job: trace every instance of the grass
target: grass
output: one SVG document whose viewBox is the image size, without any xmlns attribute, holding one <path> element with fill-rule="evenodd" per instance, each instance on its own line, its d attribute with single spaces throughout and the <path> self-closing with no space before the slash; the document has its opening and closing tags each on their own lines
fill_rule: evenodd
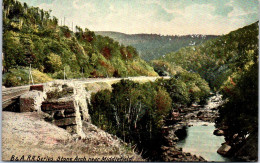
<svg viewBox="0 0 260 163">
<path fill-rule="evenodd" d="M 53 91 L 49 92 L 47 92 L 47 98 L 50 99 L 56 99 L 72 95 L 73 93 L 73 88 L 69 87 L 65 87 L 61 90 L 63 91 L 58 91 L 57 89 Z"/>
<path fill-rule="evenodd" d="M 101 90 L 106 90 L 104 89 L 112 90 L 111 85 L 105 82 L 97 82 L 95 83 L 87 83 L 85 86 L 86 91 L 97 92 Z"/>
<path fill-rule="evenodd" d="M 7 87 L 13 87 L 18 86 L 25 85 L 29 84 L 29 68 L 27 67 L 19 67 L 16 69 L 10 69 L 8 73 L 3 74 L 3 85 Z M 43 83 L 48 82 L 54 80 L 46 74 L 41 72 L 40 71 L 36 69 L 32 69 L 32 73 L 34 84 Z M 30 81 L 30 85 L 32 82 L 33 81 Z"/>
</svg>

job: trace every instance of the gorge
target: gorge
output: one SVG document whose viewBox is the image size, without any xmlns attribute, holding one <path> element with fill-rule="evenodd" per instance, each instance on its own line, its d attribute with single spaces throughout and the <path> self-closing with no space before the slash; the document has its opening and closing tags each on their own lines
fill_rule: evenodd
<svg viewBox="0 0 260 163">
<path fill-rule="evenodd" d="M 64 20 L 51 15 L 52 10 L 45 10 L 35 4 L 42 0 L 34 1 L 33 6 L 29 6 L 21 0 L 3 0 L 3 21 L 2 114 L 2 140 L 3 160 L 34 161 L 39 155 L 39 160 L 70 161 L 100 161 L 104 160 L 135 161 L 258 161 L 258 84 L 259 22 L 254 19 L 247 21 L 239 21 L 241 26 L 226 28 L 234 31 L 221 35 L 204 35 L 196 34 L 182 35 L 140 34 L 126 35 L 116 32 L 96 32 L 91 23 L 87 24 L 94 30 L 84 29 L 78 25 L 67 26 Z M 78 1 L 51 1 L 47 3 L 69 3 L 71 8 L 77 6 L 79 11 Z M 100 14 L 107 14 L 113 6 L 98 10 Z M 101 23 L 100 27 L 108 27 L 102 22 L 92 18 L 83 19 Z M 197 4 L 194 0 L 188 2 L 197 7 L 204 4 Z M 83 13 L 89 12 L 90 6 L 82 5 L 85 9 Z M 59 11 L 68 13 L 73 10 L 68 10 L 64 7 Z M 250 7 L 254 0 L 250 0 L 244 6 Z M 193 27 L 186 25 L 187 21 L 181 30 Z M 161 14 L 150 12 L 160 17 L 158 21 L 162 20 Z M 126 4 L 119 1 L 113 1 L 109 2 Z M 99 3 L 97 9 L 101 6 L 107 3 Z M 169 27 L 166 31 L 172 31 L 173 27 Z M 128 18 L 124 18 L 122 22 L 127 22 Z M 53 5 L 43 5 L 48 8 Z M 206 28 L 208 22 L 202 25 Z M 152 6 L 159 6 L 152 2 Z M 27 159 L 22 156 L 28 154 Z M 210 28 L 212 32 L 216 28 Z M 132 13 L 127 14 L 135 17 Z M 214 25 L 219 26 L 219 22 Z M 210 3 L 215 1 L 204 2 Z"/>
</svg>

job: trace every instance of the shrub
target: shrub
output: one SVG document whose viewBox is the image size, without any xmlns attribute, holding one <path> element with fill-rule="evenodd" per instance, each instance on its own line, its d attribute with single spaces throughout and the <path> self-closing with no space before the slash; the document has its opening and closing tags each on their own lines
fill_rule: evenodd
<svg viewBox="0 0 260 163">
<path fill-rule="evenodd" d="M 61 68 L 62 64 L 61 57 L 59 55 L 52 53 L 51 53 L 47 56 L 46 67 L 45 65 L 46 71 L 47 72 L 52 72 L 52 73 L 56 71 L 59 71 Z"/>
<path fill-rule="evenodd" d="M 5 73 L 3 76 L 3 85 L 9 87 L 19 86 L 23 85 L 27 85 L 29 82 L 29 69 L 28 67 L 20 67 L 16 69 L 10 69 L 8 73 Z M 43 73 L 35 69 L 32 69 L 32 73 L 33 79 L 35 84 L 40 83 L 44 83 L 53 80 L 53 79 L 46 74 Z M 30 81 L 31 84 L 33 82 L 31 81 Z"/>
<path fill-rule="evenodd" d="M 199 74 L 184 71 L 178 73 L 171 78 L 166 80 L 164 80 L 160 79 L 156 81 L 157 85 L 164 86 L 167 91 L 172 99 L 173 105 L 177 104 L 186 105 L 190 105 L 193 103 L 199 103 L 203 104 L 206 100 L 209 95 L 210 91 L 208 84 L 205 80 L 201 78 Z"/>
</svg>

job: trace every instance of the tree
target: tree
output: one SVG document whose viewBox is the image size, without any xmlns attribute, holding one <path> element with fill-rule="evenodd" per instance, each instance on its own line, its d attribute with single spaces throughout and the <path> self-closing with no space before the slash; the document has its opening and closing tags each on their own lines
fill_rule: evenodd
<svg viewBox="0 0 260 163">
<path fill-rule="evenodd" d="M 52 72 L 52 73 L 56 71 L 59 71 L 61 68 L 62 64 L 61 57 L 58 55 L 54 53 L 50 53 L 47 57 L 47 59 L 45 67 L 45 71 L 48 72 Z"/>
</svg>

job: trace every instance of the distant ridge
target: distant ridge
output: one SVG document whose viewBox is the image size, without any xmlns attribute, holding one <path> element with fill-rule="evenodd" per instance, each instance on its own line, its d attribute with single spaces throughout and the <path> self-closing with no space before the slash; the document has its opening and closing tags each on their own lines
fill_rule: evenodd
<svg viewBox="0 0 260 163">
<path fill-rule="evenodd" d="M 180 48 L 188 46 L 192 46 L 200 44 L 205 41 L 211 39 L 218 37 L 219 36 L 213 35 L 203 35 L 199 34 L 189 35 L 171 35 L 149 34 L 142 33 L 138 34 L 127 34 L 119 32 L 111 31 L 95 31 L 95 34 L 98 35 L 110 37 L 117 41 L 121 44 L 128 45 L 130 45 L 136 48 L 140 55 L 142 59 L 149 61 L 160 57 L 168 53 L 179 50 Z"/>
</svg>

